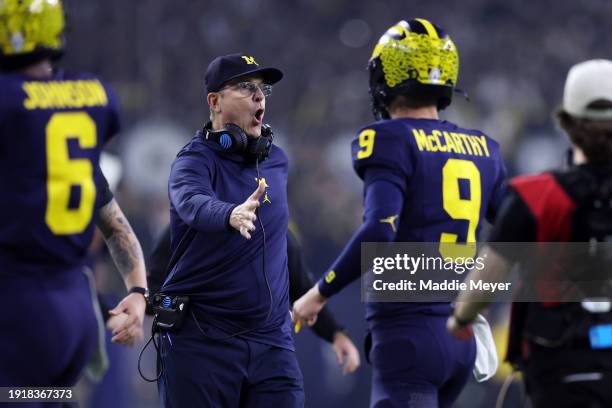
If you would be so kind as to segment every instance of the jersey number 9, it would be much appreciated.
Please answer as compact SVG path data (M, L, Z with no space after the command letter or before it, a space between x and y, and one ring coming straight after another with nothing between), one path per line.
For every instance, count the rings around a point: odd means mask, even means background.
M481 202L481 180L480 173L476 165L471 160L451 159L447 160L443 168L442 181L443 179L443 207L450 217L457 220L464 220L468 221L468 227L466 240L466 244L457 244L458 237L457 234L442 232L440 238L440 252L443 257L458 258L473 258L476 253L476 231L479 221ZM469 199L462 199L460 194L459 185L459 179L464 179L469 181L469 185L470 195Z
M360 133L359 138L359 145L361 149L357 153L357 159L362 159L370 157L373 153L375 137L376 133L373 129L365 129Z

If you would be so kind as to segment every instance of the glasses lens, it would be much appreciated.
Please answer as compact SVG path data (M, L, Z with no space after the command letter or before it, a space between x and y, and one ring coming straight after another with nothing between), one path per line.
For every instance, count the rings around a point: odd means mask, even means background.
M259 88L266 98L271 95L272 91L272 86L267 84L257 84L253 82L240 82L234 85L240 93L246 96L250 96L256 93Z
M236 88L242 93L246 95L251 94L255 92L257 88L255 84L250 82L240 82L236 84Z

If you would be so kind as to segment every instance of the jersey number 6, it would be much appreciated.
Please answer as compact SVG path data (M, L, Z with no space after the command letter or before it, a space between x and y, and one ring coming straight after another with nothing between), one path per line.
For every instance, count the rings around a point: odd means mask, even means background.
M65 235L82 233L90 223L93 214L96 192L93 176L93 166L90 160L85 158L71 159L68 150L68 139L72 138L76 139L82 149L94 148L97 143L97 134L96 125L92 118L85 112L64 112L52 114L46 128L47 174L47 204L45 218L45 222L52 232L57 235ZM70 208L71 186L80 186L80 201L78 207Z

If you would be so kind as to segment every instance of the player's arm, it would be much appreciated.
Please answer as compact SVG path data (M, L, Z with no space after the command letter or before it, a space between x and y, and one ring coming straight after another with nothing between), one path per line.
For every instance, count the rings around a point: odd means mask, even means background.
M370 169L366 175L365 197L364 204L364 222L354 235L325 275L319 281L317 285L321 295L327 298L331 297L360 276L361 272L361 242L394 242L404 199L402 190L395 183L388 181L383 177L372 177L373 181L369 181L370 175L385 173L385 169Z
M412 163L408 138L398 134L395 128L375 124L361 130L352 143L353 166L357 174L364 181L364 222L353 236L340 255L317 285L320 294L327 298L333 295L360 276L361 242L389 242L394 241L402 209L408 181L412 172Z
M373 168L366 172L365 180L364 223L355 233L340 255L326 274L301 298L293 306L293 321L303 321L310 325L314 324L317 315L326 303L327 298L333 295L360 276L361 242L390 242L394 241L401 211L403 204L403 190L389 177L384 176L389 170Z
M509 190L501 206L496 223L491 232L488 243L478 255L484 259L484 265L482 269L475 268L469 274L465 281L501 282L505 280L514 262L518 260L519 254L516 253L516 249L502 243L509 242L530 242L536 240L536 222L535 218L525 203L517 192L513 190ZM488 306L493 299L494 293L460 291L455 306L454 314L450 317L447 325L450 331L459 336L465 336L464 330L476 317L479 312Z
M124 281L125 285L128 290L135 287L147 288L146 276L143 252L137 238L130 225L114 198L99 209L97 225L103 236L112 258ZM146 304L144 296L139 293L129 293L115 308L109 311L110 316L117 316L123 313L128 317L114 328L112 341L120 344L131 345L141 340L143 336L143 321Z
M143 253L139 242L127 219L123 213L116 200L114 198L99 210L97 226L101 231L112 258L124 281L125 285L128 290L133 287L147 287L146 278L145 265Z
M394 240L399 223L399 217L402 209L408 180L412 172L412 163L408 138L400 136L395 129L377 123L361 130L352 145L353 166L358 175L364 182L364 223L355 233L338 258L320 281L294 304L293 321L304 321L311 326L316 320L316 315L323 307L327 299L360 276L360 251L362 242L389 242Z
M489 292L485 293L481 291L472 291L466 290L460 292L455 302L453 315L449 319L447 323L448 329L458 337L464 339L472 335L470 325L476 318L479 312L488 306L495 295ZM471 271L465 281L478 281L495 283L504 281L511 268L512 264L493 248L486 245L478 255L484 259L484 266L482 270L475 268Z

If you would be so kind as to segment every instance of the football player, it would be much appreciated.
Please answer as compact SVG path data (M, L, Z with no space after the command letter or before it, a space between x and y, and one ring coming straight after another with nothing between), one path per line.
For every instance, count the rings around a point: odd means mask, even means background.
M117 101L109 87L93 75L70 74L54 69L53 62L61 56L63 48L64 14L61 0L5 0L0 2L0 181L2 196L0 203L0 298L5 306L0 315L2 357L0 361L0 386L70 386L74 384L91 355L98 339L98 328L90 285L84 273L85 258L97 222L131 293L111 312L115 315L124 312L130 317L115 331L114 341L128 345L142 337L142 322L145 308L146 280L142 251L127 221L109 192L99 169L99 158L102 147L119 129Z
M370 92L376 122L363 126L352 143L353 167L364 183L364 222L320 281L293 305L293 318L311 324L328 299L360 275L360 247L362 242L442 242L448 250L467 251L474 247L454 243L475 243L484 219L493 219L504 191L505 170L497 143L479 130L463 128L453 123L439 119L438 112L450 104L458 78L459 58L455 44L441 28L424 19L401 21L387 30L375 47L368 65ZM369 328L366 356L373 366L372 407L408 406L429 407L450 407L470 376L475 358L474 340L462 341L449 335L444 325L451 312L450 303L368 303L366 315Z

